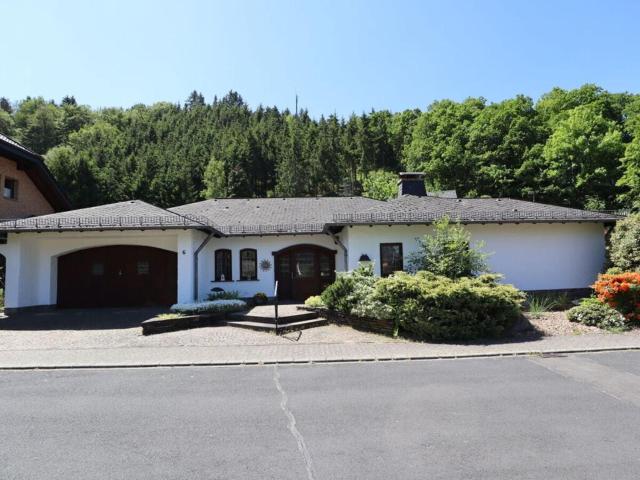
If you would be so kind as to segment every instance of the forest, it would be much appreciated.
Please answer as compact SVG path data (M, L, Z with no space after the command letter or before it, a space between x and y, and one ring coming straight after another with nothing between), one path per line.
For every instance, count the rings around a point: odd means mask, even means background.
M137 198L166 208L214 197L321 196L360 195L383 199L395 196L397 171L424 171L429 190L455 189L461 197L508 197L592 209L636 209L640 207L640 94L612 93L590 83L573 90L555 88L535 101L523 95L493 103L481 98L469 98L463 101L439 100L424 108L393 112L381 110L343 118L333 115L314 118L306 110L295 112L266 106L252 107L235 91L209 101L196 90L181 104L160 102L152 105L137 104L129 108L90 108L69 95L58 101L33 96L20 100L0 97L0 131L45 157L46 162L77 208Z

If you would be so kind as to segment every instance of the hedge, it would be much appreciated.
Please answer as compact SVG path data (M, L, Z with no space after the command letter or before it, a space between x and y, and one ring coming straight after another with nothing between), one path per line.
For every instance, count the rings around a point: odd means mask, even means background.
M438 341L459 340L469 340L502 335L514 324L521 314L521 308L525 298L524 294L512 286L498 283L499 275L483 275L476 278L466 278L452 279L427 272L419 272L414 275L399 272L389 277L381 279L376 283L371 300L378 302L391 308L391 312L385 311L383 315L392 315L399 329L410 333L419 338Z
M235 299L237 300L217 300L189 303L174 304L170 308L170 310L175 313L188 314L202 314L225 313L239 312L247 309L247 305L244 301Z

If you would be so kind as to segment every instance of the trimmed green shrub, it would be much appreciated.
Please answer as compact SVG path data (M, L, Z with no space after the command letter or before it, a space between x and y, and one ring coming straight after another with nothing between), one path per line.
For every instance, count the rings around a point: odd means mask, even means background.
M617 223L610 237L608 252L609 260L611 266L620 269L615 273L640 271L640 214L634 214Z
M179 313L187 315L200 314L223 313L239 312L247 309L247 305L245 301L234 299L223 299L219 300L216 300L192 303L175 304L170 307L171 312L175 313Z
M322 300L321 296L311 296L305 300L304 305L311 308L321 308L325 306L323 301Z
M614 309L595 298L588 298L583 300L579 305L570 309L567 313L567 317L570 321L609 330L623 330L628 329L628 325L623 316Z
M183 318L185 315L181 313L163 313L156 316L156 319L163 320L171 320L181 318Z
M228 291L213 291L207 296L207 300L231 300L240 299L240 295L238 291L232 290Z
M434 232L418 239L418 250L409 255L409 268L413 271L426 271L451 278L469 277L488 272L486 260L488 255L472 247L470 234L460 223L451 223L447 217L433 223ZM477 244L476 248L482 248L483 244Z
M268 303L268 298L266 294L262 292L257 292L252 298L254 305L264 305Z
M323 291L321 295L321 300L327 308L341 312L349 315L358 302L362 295L361 289L363 286L372 286L376 281L373 272L373 265L362 264L350 272L346 272L338 273L336 280Z
M524 294L511 285L498 284L499 275L485 275L475 278L466 278L452 279L422 271L413 275L401 272L377 281L371 300L379 302L389 308L381 313L385 316L390 315L396 323L396 330L408 332L420 338L439 341L456 340L468 340L501 335L512 326L521 314L521 308L525 298Z

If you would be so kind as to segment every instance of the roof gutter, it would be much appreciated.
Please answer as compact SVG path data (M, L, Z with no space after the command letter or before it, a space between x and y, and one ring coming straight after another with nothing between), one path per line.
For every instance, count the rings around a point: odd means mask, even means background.
M327 234L332 238L336 245L337 245L343 250L344 266L345 271L349 270L348 269L348 250L346 247L338 237L332 232L328 230L327 229Z
M214 231L211 231L195 251L193 259L194 263L194 277L193 281L194 287L193 297L194 301L198 301L199 281L199 271L198 264L199 254L202 250L216 234Z

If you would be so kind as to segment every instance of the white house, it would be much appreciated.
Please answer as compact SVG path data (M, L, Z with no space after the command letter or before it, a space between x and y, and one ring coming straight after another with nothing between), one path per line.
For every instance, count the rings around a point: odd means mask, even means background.
M318 293L335 278L335 272L353 269L361 259L370 258L381 276L405 268L407 256L417 248L417 239L430 232L432 221L446 216L465 225L474 240L483 241L491 269L504 275L504 281L526 290L566 290L587 288L605 263L605 229L619 218L613 215L509 199L462 199L426 194L422 173L402 173L398 198L385 202L360 197L213 199L166 210L140 201L130 201L0 223L0 231L7 232L6 244L0 245L0 253L6 257L5 303L7 311L28 308L160 305L204 299L213 287L237 291L247 298L261 291L271 297L277 280L281 299L301 300Z

